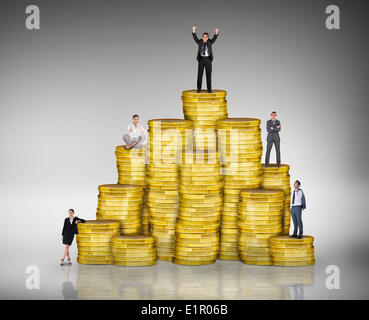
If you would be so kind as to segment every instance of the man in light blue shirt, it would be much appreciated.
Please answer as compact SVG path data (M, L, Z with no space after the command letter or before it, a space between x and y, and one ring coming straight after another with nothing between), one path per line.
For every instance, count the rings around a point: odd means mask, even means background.
M304 193L302 189L300 189L301 182L297 179L294 183L294 189L292 193L291 208L291 216L293 221L294 227L294 231L291 237L294 237L300 239L303 237L302 209L306 209L306 203Z

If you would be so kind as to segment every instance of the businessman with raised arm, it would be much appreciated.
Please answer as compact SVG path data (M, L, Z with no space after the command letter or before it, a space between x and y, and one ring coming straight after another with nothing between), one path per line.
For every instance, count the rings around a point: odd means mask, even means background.
M197 26L193 26L192 30L193 40L197 43L198 47L197 56L198 65L197 88L197 92L199 93L201 92L203 73L205 68L207 84L207 90L210 94L212 91L211 77L212 69L213 53L212 46L216 40L218 36L219 32L218 28L215 28L214 31L215 33L212 39L209 39L209 34L205 32L200 40L197 36L196 33Z

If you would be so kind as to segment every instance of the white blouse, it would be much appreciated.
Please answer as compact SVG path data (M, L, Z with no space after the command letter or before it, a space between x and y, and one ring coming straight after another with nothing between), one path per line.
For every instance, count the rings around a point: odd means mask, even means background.
M147 132L145 128L143 128L139 123L136 128L132 123L128 125L128 131L130 138L137 138L140 136L142 136L142 144L146 144L147 142ZM129 130L132 129L132 131Z

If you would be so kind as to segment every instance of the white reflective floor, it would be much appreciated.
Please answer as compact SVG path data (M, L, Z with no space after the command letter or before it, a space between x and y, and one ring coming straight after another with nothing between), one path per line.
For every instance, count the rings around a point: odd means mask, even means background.
M312 286L314 279L314 267L292 268L278 268L247 266L240 263L220 261L212 265L195 267L187 267L159 261L157 265L149 268L122 268L111 266L95 266L79 265L75 284L68 279L69 267L64 267L65 277L63 284L63 295L65 299L75 298L82 299L208 299L304 299L304 286Z
M217 261L214 265L200 266L184 266L176 265L170 262L158 261L156 265L148 267L122 267L110 265L79 265L75 262L76 248L72 248L73 265L60 267L54 251L50 248L37 255L30 251L19 257L7 254L2 266L13 266L0 274L1 286L0 299L163 299L369 299L368 254L366 246L354 250L350 249L337 251L330 249L323 252L319 249L316 255L317 264L309 267L279 267L246 265L238 261ZM25 283L27 276L25 269L27 265L37 265L40 270L40 290L30 290L26 288ZM340 288L336 290L329 290L326 285L326 280L329 275L325 273L326 267L333 264L338 266L340 271Z

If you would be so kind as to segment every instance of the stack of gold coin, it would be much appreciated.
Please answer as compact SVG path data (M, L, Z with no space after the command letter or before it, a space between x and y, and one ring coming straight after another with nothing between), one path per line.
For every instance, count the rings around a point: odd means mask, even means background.
M148 159L148 145L143 145L142 149L136 149L134 148L126 150L123 146L117 146L115 152L116 158L116 162L118 173L118 184L133 184L142 186L144 189L143 200L141 214L141 234L147 235L150 233L149 228L149 216L147 204L146 171L146 167Z
M289 171L290 167L286 164L281 164L278 168L277 164L270 164L266 167L264 163L262 166L263 174L263 179L261 185L262 189L276 189L283 190L285 195L284 208L283 212L282 227L282 234L289 234L290 224L290 207L291 195L290 178Z
M241 200L239 205L238 226L240 232L238 242L238 247L241 260L246 264L265 265L272 265L272 260L269 248L269 240L271 236L278 235L282 230L282 216L284 197L283 191L277 190L250 189L252 190L241 190Z
M88 220L84 223L78 223L77 226L78 230L77 239L78 255L77 262L81 264L112 264L110 242L112 237L119 234L119 221L105 220Z
M237 247L238 235L237 221L240 191L249 188L259 188L262 177L261 165L262 147L260 124L260 120L251 118L230 118L217 121L217 130L220 149L223 166L224 182L224 207L222 212L220 232L220 254L218 259L229 260L239 260L239 255Z
M228 179L231 185L237 184L249 187L253 187L261 184L261 165L260 161L262 154L262 146L260 125L261 121L259 119L249 118L229 118L216 121L219 144L221 153L222 162L229 173L227 174L235 177Z
M313 265L315 262L313 240L314 242L314 237L306 235L299 239L285 235L272 236L269 241L272 258L273 265L278 266L304 266Z
M187 90L182 92L183 110L185 119L191 120L193 122L194 134L194 144L195 150L204 150L213 151L217 150L217 143L215 126L217 119L223 119L228 117L227 108L226 91L220 90L215 90L211 93L207 93L206 91L202 91L198 94L196 90Z
M144 235L150 235L150 227L149 210L147 205L148 189L149 188L144 188L143 193L144 191L143 197L143 201L141 213L141 234Z
M148 131L149 135L149 159L150 164L179 164L182 160L182 153L189 149L191 146L193 129L192 131L192 121L181 119L154 119L148 121L149 129Z
M157 256L158 260L172 261L175 249L175 234L176 220L178 215L179 201L179 191L178 162L182 162L182 154L191 143L192 135L192 125L191 121L180 119L158 119L149 121L150 147L150 162L147 168L148 198L147 202L149 210L150 219L151 235L155 237Z
M237 222L240 189L236 189L224 188L224 196L223 209L221 213L220 236L220 247L218 259L221 260L239 260L239 255L237 243L238 243L238 236L239 232Z
M146 174L147 152L146 147L139 149L132 148L127 150L122 146L117 146L115 151L116 159L116 163L118 174L118 184L133 184L137 185L146 186Z
M111 244L113 260L113 265L126 266L147 266L156 264L156 259L155 242L154 237L150 236L138 235L140 236L116 236L111 239Z
M176 219L178 215L179 200L178 181L178 168L176 164L159 165L149 164L148 167L148 183L149 187L148 194L148 206L150 218L151 235L155 237L157 252L157 258L160 260L171 261L174 255L175 241L175 233Z
M184 163L179 166L180 182L180 205L176 228L176 243L174 263L186 265L201 265L215 263L219 248L219 231L220 215L223 204L222 188L223 190L223 179L221 173L221 164L219 163L218 154L205 152L199 156L198 152L190 157L186 156L186 160L191 159L190 163Z
M127 184L107 184L107 185L99 185L98 206L96 215L98 220L112 219L120 221L120 233L123 235L137 235L141 233L141 215L143 192L143 188L142 186Z

